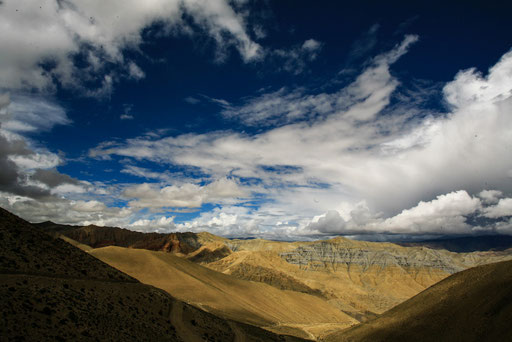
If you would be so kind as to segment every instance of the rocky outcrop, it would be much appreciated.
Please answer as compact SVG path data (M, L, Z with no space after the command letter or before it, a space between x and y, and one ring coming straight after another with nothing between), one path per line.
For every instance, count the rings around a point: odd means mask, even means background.
M233 252L225 245L220 243L208 243L195 251L186 256L188 260L198 263L210 263L222 259L227 256Z
M232 240L225 242L235 252L228 257L206 265L223 273L230 274L240 278L263 282L279 288L297 291L318 292L334 306L360 321L364 321L373 317L408 299L453 273L472 267L493 262L512 259L512 251L495 252L455 253L444 250L435 250L423 247L404 247L396 244L358 241L340 237L331 240L304 242L282 242L259 240Z
M197 234L189 232L164 234L156 233L143 233L115 227L101 227L93 225L85 226L72 226L60 225L49 222L36 224L37 227L54 235L60 234L78 242L89 246L95 248L110 246L114 246L162 251L175 253L188 254L197 250L202 246Z
M360 266L363 272L373 266L385 267L396 266L409 269L412 268L422 268L437 269L452 274L465 268L454 262L453 259L438 251L425 248L401 248L397 246L393 248L388 247L384 244L378 248L375 246L354 246L344 241L328 240L301 246L291 251L280 253L281 257L288 262L299 266L304 269L330 269L335 272L341 265L351 266L355 265Z

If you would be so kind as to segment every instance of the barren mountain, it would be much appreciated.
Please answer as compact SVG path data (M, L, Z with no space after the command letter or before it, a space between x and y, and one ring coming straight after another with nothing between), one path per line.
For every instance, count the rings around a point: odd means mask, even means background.
M280 242L260 240L226 240L226 244L234 253L218 261L204 264L208 267L243 279L262 281L282 289L286 289L319 295L327 299L329 303L360 321L364 321L375 316L410 298L430 286L450 275L464 269L482 264L504 260L512 259L512 253L499 252L455 253L421 247L408 248L389 243L375 243L350 240L345 238L337 238L325 241L303 242Z
M242 306L245 321L269 328L277 322L287 322L276 331L289 332L298 336L321 338L350 324L367 321L403 302L450 275L468 268L488 263L512 259L512 250L463 253L457 253L423 247L406 247L391 243L381 243L357 241L344 238L309 242L280 242L257 239L245 240L230 240L207 233L144 234L117 229L109 233L113 228L65 227L58 232L78 239L79 243L97 246L114 245L140 249L146 246L158 246L150 249L173 252L153 254L140 251L140 260L145 260L149 265L140 265L134 270L136 251L128 250L95 250L91 252L109 263L142 281L165 289L170 293L184 300L203 305L208 302L208 310L229 318L235 317L240 312L236 305ZM243 301L226 306L231 297L222 294L212 295L218 302L187 295L187 291L176 282L167 281L174 274L181 274L176 270L179 264L190 279L196 277L195 272L205 275L204 268L198 268L183 258L232 277L221 281L218 274L199 277L200 293L209 293L203 289L211 281L237 284L233 278L266 284L280 290L304 294L317 298L344 315L344 321L323 322L314 319L314 324L291 327L296 322L306 322L301 318L277 315L268 320L262 314L264 307L241 305ZM162 248L162 241L175 241L179 248ZM150 275L146 270L153 269L156 275ZM236 291L236 286L224 292ZM155 269L152 264L160 264L159 268ZM147 241L160 241L153 245ZM111 238L115 233L122 236ZM184 259L176 259L175 254ZM346 319L347 314L351 320Z
M83 226L74 226L60 225L50 222L44 222L33 225L39 228L50 233L59 235L60 234L79 242L90 246L94 248L109 246L115 246L146 249L151 250L160 250L170 252L187 254L199 248L201 244L198 240L197 235L193 233L173 233L169 234L149 233L143 233L115 227L102 227L93 225Z
M511 319L512 315L512 261L506 261L472 268L453 275L424 291L373 320L354 327L346 331L335 333L326 337L325 341L426 341L512 341Z
M60 239L56 239L36 229L30 224L0 208L0 320L0 341L75 341L79 340L124 341L231 341L237 340L262 341L297 341L294 337L278 335L256 327L221 318L177 300L162 290L143 284Z
M117 247L112 246L89 251L92 255L143 282L162 289L179 299L199 307L218 316L265 328L276 332L291 334L306 338L316 338L315 332L320 326L322 330L327 325L337 329L343 329L355 324L356 320L337 309L321 298L304 293L292 291L284 291L263 283L241 280L229 275L220 273L169 253Z

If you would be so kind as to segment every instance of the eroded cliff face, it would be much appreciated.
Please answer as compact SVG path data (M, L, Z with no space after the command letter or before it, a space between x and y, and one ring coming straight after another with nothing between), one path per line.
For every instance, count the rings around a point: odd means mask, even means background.
M178 233L164 234L135 232L118 228L89 226L85 227L64 226L61 230L54 224L44 223L52 234L62 234L83 244L93 247L116 246L169 252L235 278L265 283L278 289L306 293L327 301L329 305L360 321L365 321L392 308L452 274L468 268L493 262L512 259L512 250L489 252L457 253L420 247L405 247L394 244L357 241L341 237L323 241L301 242L281 242L258 239L248 240L230 240L207 233Z
M156 233L143 233L115 227L103 227L92 225L80 227L81 226L61 226L54 224L45 223L39 224L39 227L54 235L62 235L80 243L87 245L93 248L97 248L109 246L115 246L168 252L186 254L192 253L201 247L203 243L200 240L197 234L189 232L164 234Z
M351 267L357 265L362 272L369 270L373 266L377 266L381 268L394 267L400 267L405 270L421 268L427 268L442 271L451 274L466 268L459 262L457 262L453 256L443 252L424 248L402 248L398 246L388 246L387 244L362 246L342 240L334 241L323 241L316 243L297 247L293 250L280 253L280 256L289 263L297 265L302 269L311 270L317 270L321 269L336 272L342 264Z
M423 247L404 247L389 243L377 243L358 241L342 238L336 238L331 240L308 242L280 242L260 240L231 240L226 243L234 253L220 260L205 265L216 270L244 279L261 281L280 288L317 294L328 300L330 304L360 321L364 321L379 314L408 299L441 280L454 273L478 265L504 260L512 259L512 251L494 252L455 253L442 250L434 250Z

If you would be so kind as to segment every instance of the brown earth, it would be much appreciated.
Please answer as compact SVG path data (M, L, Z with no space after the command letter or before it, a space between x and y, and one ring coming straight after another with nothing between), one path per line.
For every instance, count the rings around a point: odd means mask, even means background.
M374 342L387 341L512 341L512 330L511 326L512 310L512 260L475 267L455 274L388 311L377 318L344 331L335 333L326 337L323 341L370 341Z
M297 292L313 296L351 318L343 323L317 320L311 325L288 315L285 324L276 324L282 319L267 320L260 312L262 308L243 307L245 321L282 333L289 333L299 336L320 339L345 327L347 323L354 324L371 320L454 273L479 265L512 259L512 250L457 253L418 246L406 247L391 243L377 243L338 238L323 241L303 242L280 242L257 239L247 240L230 240L207 233L144 234L115 228L99 229L95 228L64 226L61 230L53 224L52 231L75 237L83 244L89 244L94 239L96 246L111 245L167 251L206 267L237 279L267 284L277 289ZM167 275L155 275L161 279L149 279L138 271L124 269L128 273L145 282L163 288L158 282L166 282L168 292L184 300L201 305L208 310L227 318L238 317L237 305L242 307L244 302L232 303L237 297L230 297L229 292L222 294L211 292L218 302L210 300L212 306L206 307L202 299L188 297L186 289L174 284L180 282L181 278L174 279L174 283L162 279L171 279L174 271L169 271ZM122 255L132 252L115 252L119 254L110 256L110 263L116 267L133 262ZM186 276L195 278L194 272L206 272L188 263L181 266L190 270ZM167 265L162 265L156 273L168 267L175 269L180 261L169 257ZM201 286L207 286L209 280L215 282L221 278L214 276L199 279ZM177 248L164 248L165 241L176 241ZM109 230L113 229L121 236L112 239ZM225 281L234 284L233 280Z
M225 243L234 253L218 261L202 264L220 272L244 279L262 281L279 288L315 294L327 299L329 303L360 321L364 321L388 310L448 276L458 271L482 264L511 259L512 253L498 252L454 253L420 247L408 248L389 243L376 243L337 238L325 241L303 242L282 242L259 240L226 240Z
M316 334L311 332L319 326L329 325L338 329L343 329L358 322L321 298L304 293L292 291L283 291L264 283L241 280L231 276L217 272L170 253L124 248L111 246L92 250L89 253L112 266L130 275L144 283L163 289L176 298L199 307L220 317L262 327L278 333L289 334L305 338L317 338Z
M141 283L135 279L115 269L66 242L41 232L25 221L0 208L0 341L232 341L299 341L295 337L279 335L253 326L221 318L175 299L164 291Z
M200 248L202 244L197 235L189 232L164 234L156 233L143 233L115 227L102 227L93 225L83 226L77 226L61 225L49 221L32 224L37 228L56 236L62 235L76 241L94 248L98 248L108 246L115 246L153 250L157 250L176 253L188 254Z

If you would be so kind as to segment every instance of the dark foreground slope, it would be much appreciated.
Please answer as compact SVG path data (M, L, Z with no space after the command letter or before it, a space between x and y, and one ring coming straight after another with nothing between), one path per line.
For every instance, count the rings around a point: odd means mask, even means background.
M512 261L506 261L473 268L454 274L412 298L388 311L377 318L344 331L328 336L324 341L512 341Z
M279 335L251 326L219 318L175 299L163 291L143 284L59 239L55 239L35 229L28 223L0 208L0 341L184 341L232 341L236 340L259 341L293 341L298 339Z

